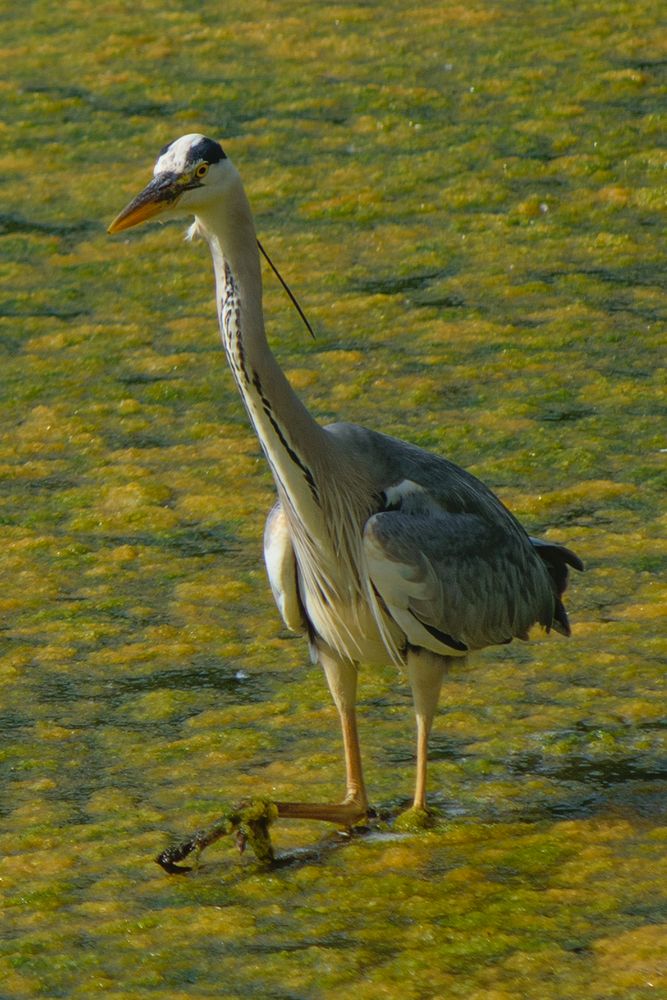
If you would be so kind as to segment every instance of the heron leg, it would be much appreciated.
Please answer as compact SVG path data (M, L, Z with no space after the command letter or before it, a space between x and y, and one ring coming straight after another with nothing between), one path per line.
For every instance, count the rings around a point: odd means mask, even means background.
M356 717L356 704L358 669L356 664L349 661L342 661L330 654L320 652L320 662L324 670L328 685L340 717L344 749L346 773L346 791L345 802L355 803L366 813L367 803Z
M343 802L338 804L289 802L276 802L279 817L321 820L349 826L366 818L368 805L364 782L356 718L357 667L354 663L341 660L326 649L318 648L318 659L323 668L330 691L340 716L346 768L346 794Z
M433 720L438 704L443 678L447 663L446 658L426 650L410 648L407 657L407 672L412 691L417 727L417 753L416 774L413 810L426 811L426 791L428 743Z

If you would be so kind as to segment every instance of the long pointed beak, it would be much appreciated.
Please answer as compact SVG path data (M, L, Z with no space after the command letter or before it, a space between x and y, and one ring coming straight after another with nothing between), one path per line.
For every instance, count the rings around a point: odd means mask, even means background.
M108 233L113 234L137 225L157 215L172 206L184 189L176 185L174 176L166 176L162 175L154 178L118 215L111 223L108 228Z

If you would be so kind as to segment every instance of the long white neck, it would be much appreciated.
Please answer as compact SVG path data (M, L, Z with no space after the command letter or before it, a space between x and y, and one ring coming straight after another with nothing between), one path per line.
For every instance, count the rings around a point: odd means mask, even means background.
M300 517L307 522L321 518L319 477L333 444L296 395L279 366L267 343L263 322L261 269L252 214L240 180L237 174L230 183L224 199L198 219L199 229L209 242L215 271L217 307L221 333L229 364L250 417L273 473L281 498L289 499L298 509Z
M231 175L224 198L197 218L198 229L210 244L215 272L220 329L229 364L254 427L271 468L281 500L291 526L296 554L302 573L310 574L312 567L321 591L340 595L340 589L357 588L358 549L361 532L351 532L356 519L360 526L368 515L369 498L360 486L364 480L364 472L351 467L349 456L341 456L336 440L314 420L293 390L268 346L264 330L260 261L251 211L238 174Z

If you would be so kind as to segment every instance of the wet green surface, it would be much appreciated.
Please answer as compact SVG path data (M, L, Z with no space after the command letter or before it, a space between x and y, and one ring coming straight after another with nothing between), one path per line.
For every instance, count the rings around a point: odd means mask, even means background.
M0 511L1 997L256 998L291 1000L464 997L468 1000L644 1000L667 992L664 640L664 389L660 376L664 335L665 35L653 2L569 3L447 5L263 3L31 3L5 11L3 29L2 215ZM267 276L266 304L275 348L294 383L321 419L350 418L439 450L487 480L533 531L572 544L588 565L568 595L575 635L487 651L448 679L433 741L430 783L440 819L432 831L398 836L389 829L340 847L318 841L323 829L302 823L273 827L275 845L291 863L264 874L228 843L211 846L195 876L168 879L151 861L154 854L246 795L323 799L341 794L340 746L335 712L301 642L283 633L261 567L260 532L273 490L224 363L215 326L210 266L204 246L183 246L179 223L109 239L104 226L146 180L159 147L181 133L199 129L222 138L248 184L262 239L316 324L318 339L310 342L277 284ZM412 781L412 721L406 684L390 666L363 674L360 697L367 776L373 802L391 816L408 800Z

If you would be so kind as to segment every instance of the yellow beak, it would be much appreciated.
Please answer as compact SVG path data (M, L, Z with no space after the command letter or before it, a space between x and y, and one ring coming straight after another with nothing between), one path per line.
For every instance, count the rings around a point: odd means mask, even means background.
M175 179L172 175L167 177L163 176L154 178L119 214L111 223L108 228L108 233L113 234L137 225L159 214L163 211L172 206L184 189L175 183Z

